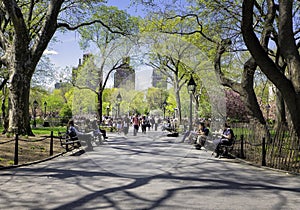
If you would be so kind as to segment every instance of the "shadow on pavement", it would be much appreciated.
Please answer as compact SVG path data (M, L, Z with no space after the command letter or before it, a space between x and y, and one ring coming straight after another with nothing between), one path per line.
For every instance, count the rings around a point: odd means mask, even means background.
M96 151L83 153L72 157L63 157L38 166L13 169L0 174L1 185L0 202L0 208L4 209L10 207L14 208L39 209L160 209L253 209L257 208L264 209L296 209L299 203L300 189L299 177L253 167L233 162L226 162L219 159L207 158L205 162L200 162L196 152L186 156L169 170L152 176L136 177L128 177L113 173L100 167L92 159L109 147L133 154L141 156L146 153L142 150L147 142L141 142L137 143L129 140L119 139L119 141L109 142L108 146L102 146ZM114 159L120 158L107 152L108 163L112 166L117 163ZM146 152L150 156L161 155L152 150ZM163 150L163 144L157 141L155 145ZM125 148L120 144L131 145L135 148ZM177 154L169 154L168 158L174 158ZM25 188L28 197L22 194ZM13 196L18 192L18 200ZM185 145L182 150L190 149Z

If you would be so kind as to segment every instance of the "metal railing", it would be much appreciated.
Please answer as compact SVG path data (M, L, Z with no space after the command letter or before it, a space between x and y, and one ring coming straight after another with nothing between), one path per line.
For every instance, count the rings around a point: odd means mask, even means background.
M236 157L242 158L253 163L261 165L294 173L300 173L300 140L295 133L291 131L285 127L280 128L270 136L271 137L267 139L265 131L260 128L250 124L237 124L233 126L233 130L238 133L237 138L233 152Z

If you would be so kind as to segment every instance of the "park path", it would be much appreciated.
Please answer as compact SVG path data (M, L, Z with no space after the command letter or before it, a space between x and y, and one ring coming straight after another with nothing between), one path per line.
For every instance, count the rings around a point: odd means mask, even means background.
M203 150L195 150L192 145L180 142L181 138L166 137L166 133L152 131L145 134L140 133L136 136L128 135L109 134L109 141L102 145L94 148L94 151L87 152L80 155L64 156L35 165L0 171L0 209L114 209L120 210L127 209L133 210L144 209L170 209L174 210L195 209L299 209L300 201L300 177L272 170L251 166L232 159L216 159L211 156L211 152Z

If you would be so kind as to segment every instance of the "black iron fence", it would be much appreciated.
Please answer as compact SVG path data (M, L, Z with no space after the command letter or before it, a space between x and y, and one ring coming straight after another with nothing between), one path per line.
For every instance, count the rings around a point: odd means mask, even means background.
M265 128L258 126L250 124L239 124L232 125L232 127L236 135L236 143L233 152L235 156L245 159L256 164L295 173L300 173L300 143L299 139L296 134L285 127L281 127L275 131L270 131L271 134L268 137L268 133L265 132Z

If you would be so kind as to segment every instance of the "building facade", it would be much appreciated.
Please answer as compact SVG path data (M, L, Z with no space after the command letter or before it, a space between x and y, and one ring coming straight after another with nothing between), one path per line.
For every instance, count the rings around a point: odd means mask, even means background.
M117 69L114 75L114 88L121 88L131 90L135 90L135 71L130 65L130 59L131 58L127 57L123 59L123 65L121 68Z
M157 88L166 89L167 89L167 77L158 69L154 69L152 75L152 86Z

